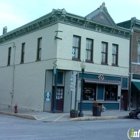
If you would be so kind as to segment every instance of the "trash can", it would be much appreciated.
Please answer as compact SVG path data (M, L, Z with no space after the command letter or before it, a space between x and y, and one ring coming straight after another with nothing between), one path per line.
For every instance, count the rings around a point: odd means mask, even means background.
M93 116L101 116L102 108L102 103L93 103L93 110L92 110L93 112Z

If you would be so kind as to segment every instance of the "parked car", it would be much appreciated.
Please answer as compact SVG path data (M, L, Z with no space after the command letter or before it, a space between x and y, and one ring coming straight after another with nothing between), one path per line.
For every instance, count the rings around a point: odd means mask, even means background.
M131 117L134 118L135 117L139 119L140 119L140 109L135 109L133 110L129 113L130 118Z

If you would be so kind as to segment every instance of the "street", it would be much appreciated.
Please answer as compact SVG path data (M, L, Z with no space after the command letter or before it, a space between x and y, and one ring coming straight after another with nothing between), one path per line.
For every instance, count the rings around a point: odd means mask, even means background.
M47 123L39 121L26 119L15 117L0 114L0 140L128 140L127 135L127 130L130 128L140 129L140 120L136 119L122 119L106 120L86 121L75 121L71 122L51 123Z

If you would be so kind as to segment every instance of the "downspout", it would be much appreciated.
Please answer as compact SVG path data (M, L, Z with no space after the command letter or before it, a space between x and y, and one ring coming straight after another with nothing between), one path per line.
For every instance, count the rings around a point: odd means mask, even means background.
M14 95L14 91L15 77L15 61L16 47L15 42L13 42L14 55L13 60L13 71L12 84L12 89L11 102L11 107L12 109Z
M132 69L132 53L133 39L133 34L134 30L133 32L133 26L131 27L130 40L130 46L129 59L129 90L128 97L129 95L128 99L129 97L128 102L129 102L128 107L129 105L128 109L130 112L131 104L131 83Z

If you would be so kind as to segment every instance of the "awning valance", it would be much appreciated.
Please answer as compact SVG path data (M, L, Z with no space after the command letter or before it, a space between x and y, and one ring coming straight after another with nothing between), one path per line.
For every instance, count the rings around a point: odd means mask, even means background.
M88 79L84 79L84 82L87 83L91 83L100 84L113 85L117 85L122 84L118 81L114 81L100 80L96 80Z

